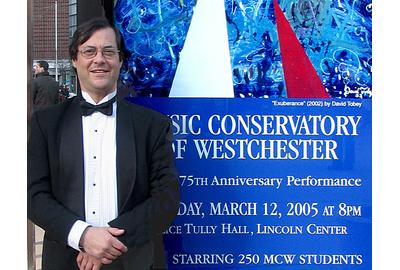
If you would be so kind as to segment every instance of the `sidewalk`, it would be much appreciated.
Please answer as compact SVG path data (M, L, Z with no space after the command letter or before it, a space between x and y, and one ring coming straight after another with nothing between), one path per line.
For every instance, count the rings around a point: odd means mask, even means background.
M43 242L44 232L40 227L36 226L35 227L35 245L34 243L35 249L35 270L41 270L41 259Z

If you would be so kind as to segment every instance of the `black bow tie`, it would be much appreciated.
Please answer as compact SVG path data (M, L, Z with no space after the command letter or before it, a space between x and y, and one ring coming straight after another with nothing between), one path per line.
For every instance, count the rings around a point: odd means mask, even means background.
M93 112L98 111L108 116L111 116L113 111L113 103L115 102L116 98L116 96L113 97L113 98L106 102L98 105L94 105L85 101L86 100L81 100L80 104L81 108L82 115L84 116L88 116L92 114Z

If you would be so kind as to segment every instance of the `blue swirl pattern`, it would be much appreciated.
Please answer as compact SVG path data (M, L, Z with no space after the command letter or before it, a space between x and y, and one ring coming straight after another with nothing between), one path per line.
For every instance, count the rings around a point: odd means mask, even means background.
M345 98L372 98L372 4L370 0L280 0L280 5L322 82L332 97ZM121 75L121 80L126 83L133 84L138 95L148 97L155 96L168 97L179 59L179 54L183 47L197 0L117 0L114 10L116 25L122 33L128 53ZM225 5L235 97L241 98L254 97L258 98L277 97L287 97L275 18L272 0L225 0Z

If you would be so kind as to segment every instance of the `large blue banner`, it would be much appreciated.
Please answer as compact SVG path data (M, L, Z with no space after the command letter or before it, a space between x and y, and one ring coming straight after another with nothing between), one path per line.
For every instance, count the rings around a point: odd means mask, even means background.
M371 100L337 99L169 99L136 99L130 101L153 108L169 116L173 122L174 148L180 179L182 199L178 215L174 223L165 233L165 240L169 269L366 269L371 268Z
M173 145L180 177L182 199L178 215L174 223L164 234L169 269L371 269L371 109L372 87L372 4L370 0L321 1L317 0L196 0L157 1L151 0L116 0L114 8L115 24L122 33L127 51L120 78L125 87L131 90L131 101L157 110L171 117L175 139Z

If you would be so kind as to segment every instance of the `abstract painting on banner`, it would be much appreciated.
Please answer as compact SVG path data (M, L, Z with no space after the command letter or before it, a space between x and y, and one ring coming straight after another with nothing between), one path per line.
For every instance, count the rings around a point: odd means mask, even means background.
M222 61L225 54L229 54L230 62L229 70L233 86L232 94L236 97L319 97L372 98L372 1L341 0L337 1L303 0L227 0L223 1L201 0L152 1L144 0L119 0L114 4L115 22L123 34L128 55L121 78L124 82L134 87L140 96L169 96L180 61L187 62L181 56L181 52L187 50L195 52L203 47L211 48L203 56L211 60L199 67L190 67L200 74L191 74L212 86L216 82L207 75L207 70ZM229 43L226 53L220 48L222 43ZM198 31L189 35L196 43L189 40L185 46L188 33ZM197 28L191 31L191 24ZM191 59L196 56L187 55Z

